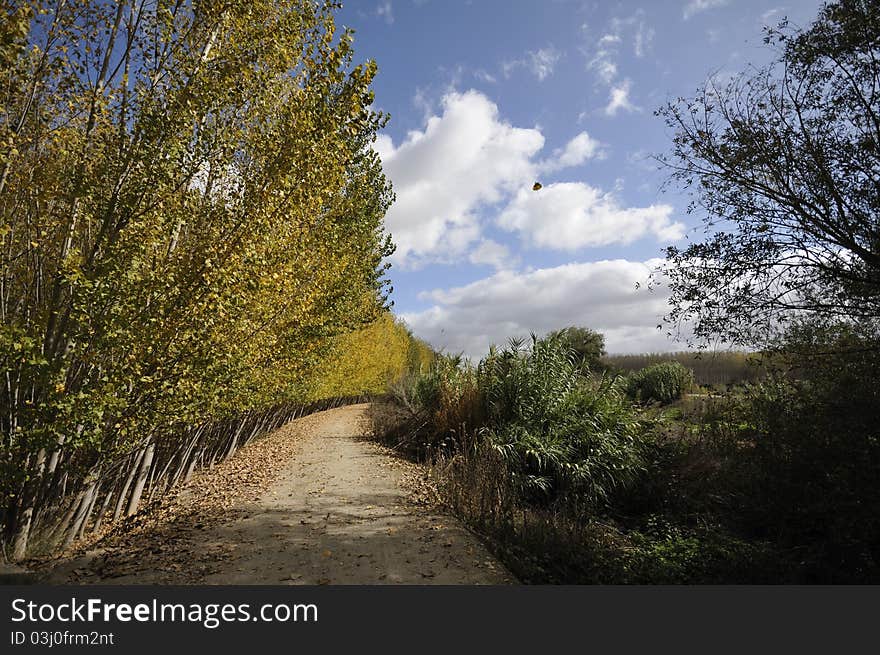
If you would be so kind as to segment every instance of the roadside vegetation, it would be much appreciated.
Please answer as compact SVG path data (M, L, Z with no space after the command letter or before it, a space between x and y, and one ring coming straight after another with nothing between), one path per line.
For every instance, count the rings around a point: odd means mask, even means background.
M814 23L800 30L783 23L765 33L775 63L719 82L711 79L692 98L675 98L657 112L674 136L664 162L673 184L690 194L705 230L682 248L671 246L648 285L669 299L668 329L699 345L721 344L725 353L608 356L601 333L579 325L493 348L476 361L436 354L391 314L387 258L395 249L382 223L394 196L373 143L389 117L372 109L375 61L356 63L352 35L334 26L336 2L245 0L182 2L0 2L0 557L10 561L51 553L133 515L202 468L232 457L242 445L304 413L392 390L372 411L375 436L432 467L439 495L523 581L559 583L880 583L880 5L872 0L840 0L824 5Z
M880 5L866 0L842 0L824 5L813 25L797 30L784 23L767 31L765 40L778 57L768 68L747 71L722 85L710 79L694 98L679 98L658 111L674 134L671 154L663 158L673 183L693 194L692 211L703 211L704 235L683 249L670 246L652 284L669 296L668 328L702 344L720 343L740 350L721 357L723 375L707 366L717 354L606 357L594 338L586 328L566 329L488 352L476 365L451 356L398 386L387 404L374 409L374 433L403 450L432 464L441 498L485 539L521 580L542 583L880 583L880 105Z
M676 362L653 365L628 376L589 370L558 336L512 342L473 365L454 357L440 357L429 371L404 379L385 403L374 404L372 429L379 438L414 458L431 464L441 500L481 535L518 577L532 583L853 583L879 580L880 452L875 417L880 415L880 401L874 388L880 357L864 358L873 341L844 329L833 337L852 352L804 360L791 340L761 380L743 383L722 394L670 393L669 389L701 391L690 383L692 373Z

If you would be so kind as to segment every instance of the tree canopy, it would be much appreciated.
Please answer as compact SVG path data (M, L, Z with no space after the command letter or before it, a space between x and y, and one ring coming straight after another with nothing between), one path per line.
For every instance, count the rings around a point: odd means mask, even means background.
M692 99L679 98L658 111L674 131L673 151L662 159L672 170L670 182L687 188L693 196L689 211L702 213L706 238L682 248L670 246L661 272L671 288L671 323L692 326L697 339L719 336L729 342L752 345L777 332L789 321L807 317L835 321L876 321L880 316L880 59L880 5L870 0L843 0L825 5L812 26L796 30L785 22L767 31L765 41L778 55L768 67L747 70L725 84L710 79Z
M181 438L186 429L289 403L369 388L392 370L360 364L341 388L327 361L348 333L357 332L364 357L393 354L392 362L405 361L410 347L385 317L376 329L363 331L389 309L385 258L394 250L381 220L394 197L372 144L388 117L371 109L376 62L354 63L353 34L335 29L336 2L304 0L99 1L36 0L0 3L0 359L5 374L0 389L0 489L5 530L17 532L16 554L23 553L34 505L87 489L126 496L125 469L115 458L148 472L154 445Z
M606 354L604 335L589 328L574 326L570 326L550 333L550 338L557 338L574 353L579 363L591 368L596 366L600 363L600 359Z

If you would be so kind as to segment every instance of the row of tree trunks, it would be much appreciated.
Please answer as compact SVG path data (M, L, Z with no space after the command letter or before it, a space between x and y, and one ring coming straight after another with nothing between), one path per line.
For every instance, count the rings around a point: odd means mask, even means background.
M34 459L25 463L32 472L22 490L16 528L12 541L12 555L15 560L23 560L37 542L41 552L68 548L79 539L125 517L136 515L145 502L160 498L171 488L189 482L196 471L228 459L253 439L277 429L292 420L311 413L368 400L365 396L330 399L304 405L278 406L259 411L248 411L233 419L216 422L207 422L173 431L167 435L153 434L127 452L110 461L96 461L77 475L76 453L64 451L65 438L61 438L51 452L40 451Z

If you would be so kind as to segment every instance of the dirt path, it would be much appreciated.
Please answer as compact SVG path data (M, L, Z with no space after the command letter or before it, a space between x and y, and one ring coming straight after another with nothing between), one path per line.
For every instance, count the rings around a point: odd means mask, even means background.
M471 533L455 519L414 503L406 489L415 467L362 437L367 405L353 405L305 417L250 445L224 466L234 468L231 474L223 469L200 476L166 508L157 508L157 518L85 548L76 556L55 563L47 577L54 583L275 584L507 584L515 581ZM252 493L235 494L224 489L240 483Z

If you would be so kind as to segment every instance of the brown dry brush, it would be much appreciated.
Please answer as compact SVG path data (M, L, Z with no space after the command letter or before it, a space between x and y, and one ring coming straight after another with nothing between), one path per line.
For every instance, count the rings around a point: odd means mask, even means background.
M226 420L204 422L198 425L182 426L163 434L151 434L126 452L107 458L95 453L87 455L81 450L65 450L63 444L46 456L45 452L38 453L36 473L25 485L22 518L13 538L2 544L4 558L20 559L26 554L47 554L68 548L84 536L97 532L109 524L137 514L145 502L158 499L174 487L187 483L195 471L211 467L230 458L249 442L279 428L294 419L317 412L369 400L367 395L332 398L305 404L279 405L262 410L248 411Z

